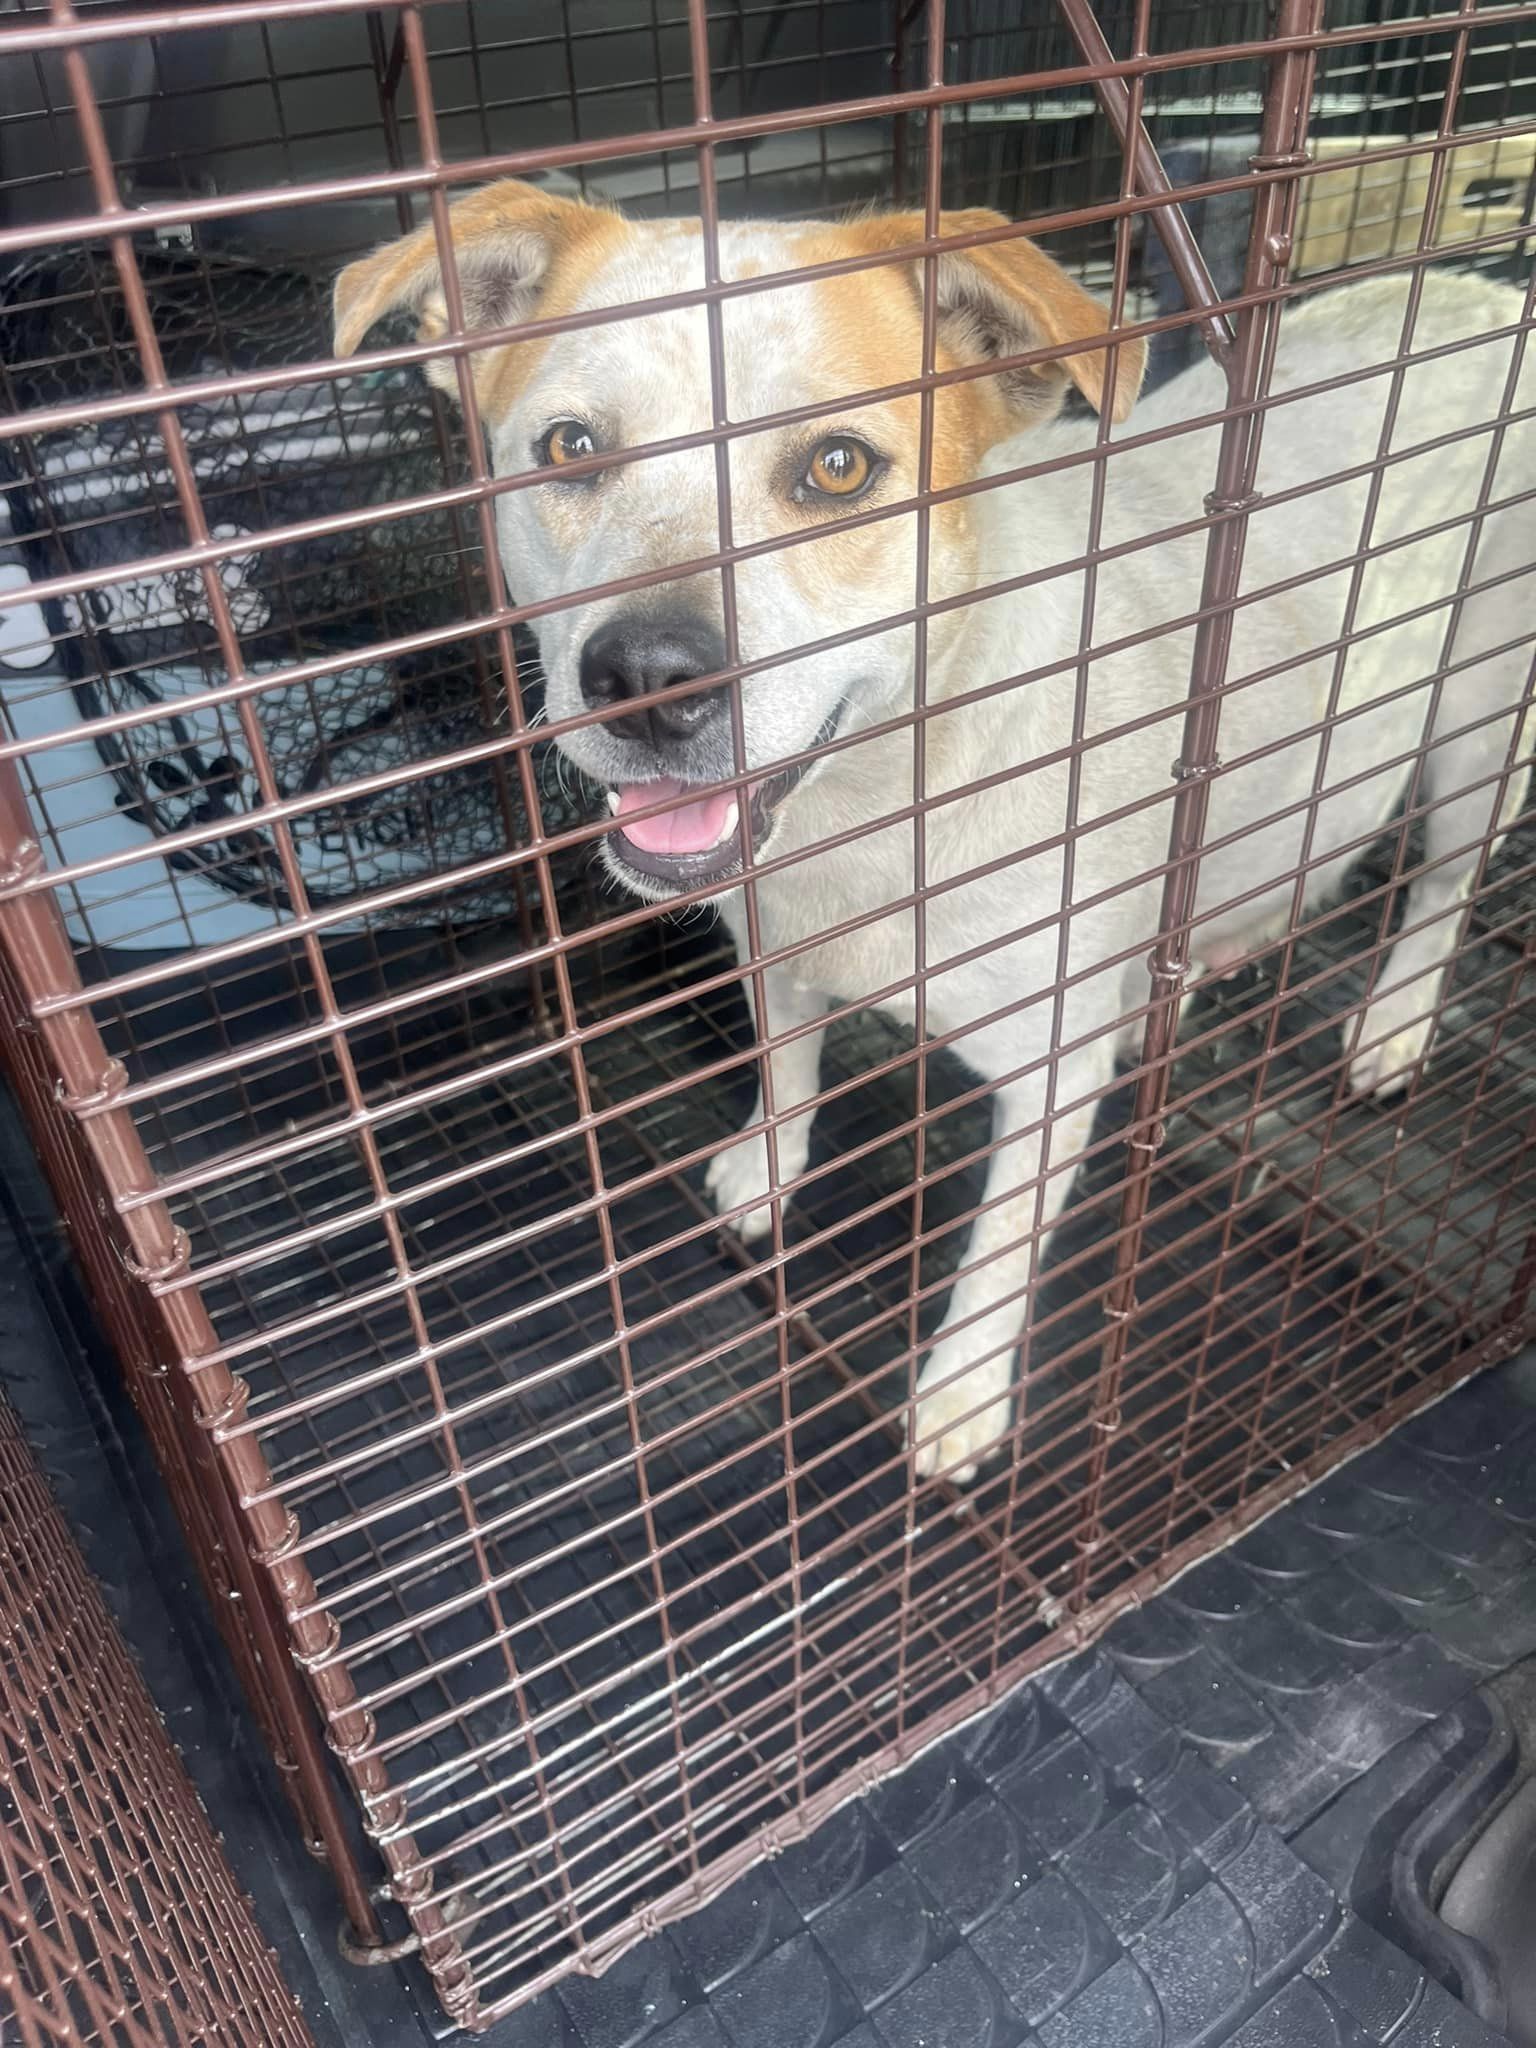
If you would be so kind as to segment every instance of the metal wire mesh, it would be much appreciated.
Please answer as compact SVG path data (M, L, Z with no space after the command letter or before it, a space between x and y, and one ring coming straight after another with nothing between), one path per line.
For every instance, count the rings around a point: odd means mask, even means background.
M175 1429L213 1454L449 2014L480 2027L568 1969L598 1969L658 1917L679 1912L1530 1328L1531 837L1517 810L1528 764L1530 485L1499 459L1526 439L1536 10L1264 9L816 5L404 10L397 22L344 0L227 1L220 30L169 12L70 13L60 1L4 25L18 171L4 192L5 778L0 788L0 938L68 1112L38 1130L110 1197L99 1225L155 1303L187 1401ZM747 837L737 956L703 882L658 907L612 889L593 857L613 821L566 743L629 710L548 696L540 660L573 607L713 578L723 593L719 652L657 702L725 693L739 814L761 793L742 721L791 648L757 648L732 594L805 535L756 535L735 467L764 436L859 399L913 407L918 459L898 495L845 530L910 535L911 569L889 615L851 623L827 588L814 644L836 651L899 629L913 649L905 694L776 753L801 840ZM640 567L614 558L533 600L495 520L550 486L499 438L489 368L514 332L575 350L640 295L706 311L694 424L644 459L705 453L719 493ZM1004 475L939 475L935 419L979 377L1059 375L1085 336L1037 333L967 365L939 335L941 265L1009 244L1011 228L941 206L1002 206L1105 302L1118 355L1147 340L1153 395L1209 348L1221 369L1199 418L1081 422L1081 446L1011 441ZM921 346L878 377L865 351L738 415L724 340L786 285L720 251L731 221L801 222L893 195L915 209L883 248L796 244L818 288L907 261L921 302ZM702 276L578 308L521 304L476 323L477 274L449 244L447 193L505 172L651 220L701 215ZM1368 460L1281 479L1295 391L1271 386L1282 302L1303 313L1341 270L1400 286L1393 334L1337 379L1387 414ZM933 535L980 495L1087 474L1085 530L1049 564L945 589ZM955 884L987 872L1019 886L1013 926L975 931L1001 1016L1047 1019L1010 1074L977 1062L927 950ZM991 1270L1017 1371L981 1463L924 1422L919 1376ZM436 231L446 331L393 311L345 368L330 360L328 283L341 259L421 219ZM1448 934L1431 1065L1398 1048L1407 1085L1384 1107L1350 1093L1348 1036L1380 1009L1390 940ZM957 676L945 621L1015 585L1082 612L1068 656ZM1426 636L1392 693L1414 707L1403 757L1351 773L1346 671L1397 618ZM954 716L1059 687L1072 717L1052 756L936 771ZM881 827L912 844L891 896L807 935L776 911L826 860L856 871ZM1392 496L1406 460L1475 478L1430 530L1457 558L1377 607L1372 576L1420 544ZM1192 563L1188 603L1118 641L1095 627L1094 589L1149 550ZM767 1237L724 1229L704 1176L754 1115L772 1132ZM798 961L826 968L831 1018L804 1167L782 1064L820 1019L777 1016ZM1274 519L1319 520L1342 484L1361 493L1343 558L1259 576ZM1097 908L1141 890L1083 1082L1079 996L1106 962L1072 947ZM943 872L945 819L1058 769L1009 842ZM1473 411L1393 432L1403 396L1495 341L1504 350ZM1301 738L1316 766L1271 817L1224 814L1223 781ZM896 901L913 933L892 985L840 985L825 955L879 925ZM894 739L904 779L871 816L813 809L840 765ZM1051 1146L1009 1182L989 1102L1024 1074ZM1142 640L1178 681L1105 730L1094 689ZM1244 621L1327 577L1339 597L1245 669ZM1128 536L1116 499L1139 449L1193 480ZM360 1939L381 1939L346 1830L318 1819ZM1266 738L1244 709L1322 676L1310 713ZM1139 763L1110 820L1094 813L1095 762L1129 743ZM1094 834L1141 817L1159 851L1107 872ZM1438 279L1454 272L1496 312L1452 333ZM1211 952L1243 901L1284 884L1284 909ZM312 1728L269 1702L323 1806ZM1003 978L1020 927L1049 957L1030 987ZM1378 772L1396 774L1394 815L1350 798ZM1295 848L1267 870L1258 832L1291 820ZM1319 897L1311 872L1354 855L1348 888ZM1470 678L1500 663L1517 681L1473 704ZM1220 861L1233 901L1197 894Z
M32 2048L58 2041L143 2045L217 2038L264 2048L306 2048L312 2038L227 1864L165 1729L8 1406L0 1400L0 1613L7 1652L0 1668L0 1739L6 1759L0 1798L0 1959L8 2036Z

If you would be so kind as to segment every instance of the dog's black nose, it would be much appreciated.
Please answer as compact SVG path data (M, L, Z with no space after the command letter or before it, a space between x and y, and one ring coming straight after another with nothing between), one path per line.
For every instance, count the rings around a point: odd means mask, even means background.
M658 704L645 701L668 686L715 673L726 664L726 650L720 630L708 620L693 615L653 618L635 615L611 620L588 639L581 653L579 676L584 701L595 708L629 701L637 707L632 712L605 722L609 732L657 743L687 741L721 710L730 685L726 684Z

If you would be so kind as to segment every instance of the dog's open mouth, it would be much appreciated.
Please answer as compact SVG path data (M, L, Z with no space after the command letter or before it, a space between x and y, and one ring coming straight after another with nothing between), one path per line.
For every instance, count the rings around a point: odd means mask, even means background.
M689 796L696 785L669 777L611 788L606 798L615 822L609 834L610 851L624 867L654 883L667 883L680 891L729 878L745 865L740 800L734 789ZM814 761L802 760L747 785L753 856L760 859L772 829L776 811ZM835 736L841 705L816 734L810 753ZM649 817L634 816L665 801L669 808Z

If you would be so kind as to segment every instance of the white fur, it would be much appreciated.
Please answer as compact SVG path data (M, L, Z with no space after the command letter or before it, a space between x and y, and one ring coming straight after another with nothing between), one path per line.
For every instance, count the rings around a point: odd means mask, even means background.
M1173 785L1177 715L1084 754L1077 816L1105 822L1076 841L1068 964L1073 983L1052 1033L1063 857L1051 847L932 898L927 911L926 1018L996 1090L997 1153L942 1329L921 1373L915 1421L919 1471L968 1476L1010 1429L1012 1355L1037 1254L1072 1185L1070 1171L1041 1178L1048 1069L1055 1069L1049 1164L1078 1153L1112 1068L1121 1018L1145 1002L1161 881L1169 804L1109 815ZM1315 731L1246 768L1243 758L1322 716L1351 584L1350 567L1235 612L1229 682L1285 662L1283 673L1225 697L1191 953L1228 961L1287 928L1320 742ZM1071 669L930 721L927 789L955 797L928 814L926 868L930 885L1048 840L1067 824L1068 769L1044 762L1072 738L1076 678ZM758 884L762 945L803 949L765 979L773 1036L915 973L913 919L906 908L827 944L817 934L913 890L913 829L903 821ZM695 309L592 330L551 347L495 438L497 469L524 469L539 424L572 413L632 445L709 425L706 315ZM535 600L710 552L717 542L714 458L708 448L638 465L604 487L578 540L554 531L536 489L501 500L503 551L516 595ZM1308 905L1337 886L1352 842L1384 824L1410 773L1379 765L1419 748L1450 615L1444 608L1357 643L1345 665L1339 707L1355 710L1410 682L1422 686L1336 728L1314 818ZM1186 697L1194 633L1159 629L1198 606L1206 540L1172 537L1100 566L1091 643L1149 637L1088 669L1085 730L1091 738ZM1531 665L1527 647L1458 672L1445 685L1422 775L1431 858L1476 842L1520 808L1527 761L1501 783ZM741 691L749 768L804 748L842 698L845 734L911 706L913 631L908 625L750 677ZM1358 1028L1350 1081L1360 1093L1387 1090L1421 1059L1477 856L1472 850L1412 884L1400 943ZM912 605L916 522L906 515L879 527L878 569L847 589L818 584L805 546L742 566L736 577L742 658L756 661ZM1077 654L1084 581L1071 572L976 604L930 627L929 703ZM728 303L725 320L728 413L738 421L843 392L847 380L810 285ZM974 567L935 552L933 596L1052 568L1086 546L1092 466L1083 465L973 500ZM1379 280L1317 298L1285 316L1271 389L1281 393L1396 356L1407 297L1403 280ZM774 859L911 803L914 748L909 730L843 751L812 772L782 808L765 854ZM1264 427L1258 486L1267 495L1373 460L1392 381L1385 375L1272 411ZM1103 537L1109 547L1198 519L1215 474L1218 428L1209 426L1109 459ZM1252 513L1242 563L1245 594L1355 554L1369 490L1362 479ZM1393 450L1499 414L1512 353L1508 338L1410 371L1400 401ZM1493 441L1482 434L1387 470L1371 532L1376 546L1472 508ZM1387 552L1365 569L1355 614L1358 630L1455 591L1472 529L1464 526ZM1418 349L1518 322L1520 295L1467 277L1430 275L1413 337ZM810 1030L771 1058L780 1183L804 1170L821 1035ZM620 303L700 281L697 235L659 233L592 282L589 304ZM538 627L554 720L581 711L575 664L585 637L622 599L553 613ZM772 480L783 434L732 443L734 539L779 531ZM1451 658L1463 662L1536 620L1536 571L1465 605ZM1121 435L1219 411L1223 380L1206 364L1149 397ZM1536 559L1536 516L1524 506L1484 523L1472 575L1482 579ZM752 1135L714 1161L709 1183L723 1207L740 1209L770 1195L764 1140ZM992 451L992 472L1089 447L1093 424L1058 420ZM1524 424L1508 432L1491 494L1496 499L1536 482L1536 438ZM568 735L565 751L600 781L624 780L623 748L597 728ZM775 229L726 230L725 266L775 262ZM949 971L945 961L1038 922L1040 929ZM827 421L878 435L881 409ZM734 889L722 909L741 946L744 908ZM746 1207L746 1235L767 1228L767 1208ZM1011 767L1019 773L980 795L970 785ZM1515 408L1536 400L1536 373L1526 372ZM910 1021L910 990L884 1006ZM1461 739L1444 735L1506 709Z

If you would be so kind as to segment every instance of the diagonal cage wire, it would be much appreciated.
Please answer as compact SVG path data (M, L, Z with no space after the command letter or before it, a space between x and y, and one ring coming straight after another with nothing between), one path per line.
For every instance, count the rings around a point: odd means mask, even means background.
M318 0L106 15L53 0L0 29L24 89L4 112L21 167L4 188L0 810L0 942L28 1024L12 1063L116 1331L153 1325L178 1393L135 1379L195 1547L232 1528L250 1552L236 1655L257 1690L287 1637L301 1678L264 1705L360 1947L416 1944L452 2019L476 2028L693 1904L1531 1329L1530 834L1512 815L1530 752L1519 718L1470 694L1490 661L1531 678L1529 484L1507 458L1529 439L1535 8L1061 7L652 7L609 21ZM696 783L744 821L740 958L696 884L660 908L613 892L593 858L612 824L565 749L631 712L556 701L539 659L585 606L719 588L719 659L651 694L659 711L721 696L730 758ZM709 501L664 557L527 596L508 525L552 487L496 434L495 366L507 348L575 351L667 317L701 323L697 423L575 461L595 494L696 457ZM819 533L759 530L741 479L765 441L910 407L913 474L841 529L870 548L912 549L905 586L849 623L833 599L793 648L754 642L752 578L816 560ZM697 273L617 301L484 316L449 201L500 174L700 229ZM790 654L875 660L893 638L910 651L911 697L787 751L800 817L825 779L894 746L903 767L887 803L786 844L754 823L754 709ZM948 475L941 422L1000 378L1176 376L1209 346L1221 375L1193 420L1098 419L1070 451L1021 437L985 474ZM731 339L797 290L874 293L911 275L920 332L910 360L758 404ZM939 328L949 266L1018 249L1018 221L1107 307L1107 328L958 361ZM945 521L1079 474L1088 517L1058 559L945 587ZM440 330L383 324L335 360L327 299L344 258L425 227L443 283ZM1401 293L1400 332L1351 370L1276 381L1278 335L1345 274ZM1018 1384L979 1475L923 1448L937 1344L965 1333ZM1070 654L955 681L944 649L984 603L1060 591L1078 620ZM1061 746L945 781L957 721L1059 687L1070 710ZM1397 758L1344 769L1360 723L1344 679L1392 631L1435 647L1389 694L1406 721ZM1213 903L1199 883L1269 822L1296 826L1285 917L1211 959L1212 937L1275 879L1260 870ZM1272 481L1298 409L1339 384L1382 412L1366 459ZM940 938L958 890L991 880L1018 902L962 952L998 977L986 1017L947 1014ZM910 853L888 898L797 933L779 906L898 837ZM913 937L898 969L801 1014L784 990L902 913ZM1193 601L1118 638L1102 596L1123 565L1186 552ZM1348 489L1361 507L1344 554L1268 575L1251 568L1277 518L1310 519ZM1213 814L1225 777L1279 763L1298 735L1314 747L1304 792L1266 821ZM1447 980L1371 1037L1389 955L1451 921ZM762 1142L770 1228L746 1242L705 1178L743 1130ZM1501 371L1477 417L1411 420L1406 396L1499 346ZM1478 474L1468 498L1415 528L1380 511L1435 456ZM1178 691L1105 725L1099 681L1138 650L1178 668ZM1146 455L1201 479L1167 517L1125 529L1122 479ZM1028 829L954 872L943 848L963 807L1013 803ZM1339 588L1337 628L1257 659L1252 621ZM1447 335L1432 312L1448 271L1497 282L1498 320ZM899 202L891 237L849 253L814 226L846 203ZM1244 747L1242 720L1323 666L1313 715ZM788 265L736 264L735 227L769 218L810 236ZM1323 820L1389 769L1400 806L1328 837ZM1157 768L1106 810L1096 763L1131 744ZM965 1059L980 1023L1035 1033L983 1078ZM1390 1106L1355 1101L1348 1069L1370 1057L1406 1072ZM1098 953L1082 937L1139 888L1151 921ZM1097 848L1124 826L1158 852L1107 873ZM1111 967L1132 994L1086 1023L1085 992ZM1457 559L1446 588L1412 580L1430 540ZM1044 948L1039 986L1004 983L1019 946ZM1437 1027L1429 1064L1393 1049L1424 1015ZM999 1132L989 1103L1014 1088L1038 1107ZM1317 876L1348 853L1349 885L1319 901ZM960 1423L996 1406L957 1378ZM809 1098L794 1075L827 1028Z

